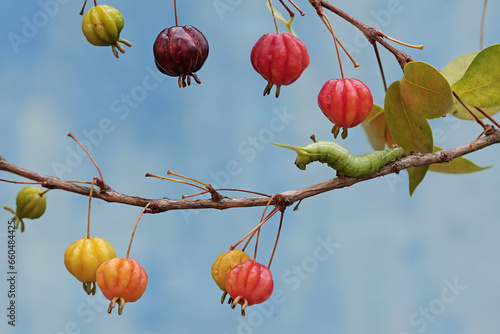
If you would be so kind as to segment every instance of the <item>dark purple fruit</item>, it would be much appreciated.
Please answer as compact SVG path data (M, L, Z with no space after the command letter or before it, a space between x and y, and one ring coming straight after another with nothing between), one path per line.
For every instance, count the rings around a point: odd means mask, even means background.
M189 26L175 26L162 30L154 42L153 48L155 63L160 72L170 76L179 77L179 87L185 87L191 84L191 76L198 84L202 83L195 73L201 68L208 56L209 50L209 46L205 37L196 27Z

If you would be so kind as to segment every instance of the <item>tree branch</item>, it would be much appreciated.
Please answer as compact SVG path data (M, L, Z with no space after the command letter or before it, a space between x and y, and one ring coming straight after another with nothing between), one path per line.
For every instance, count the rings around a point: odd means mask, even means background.
M449 162L454 159L500 142L500 130L495 130L490 134L478 140L474 147L468 144L454 148L426 154L416 153L396 161L385 166L375 173L365 177L359 178L346 177L342 176L300 189L286 191L281 193L285 201L285 205L291 205L295 202L337 189L351 186L357 183L393 173L398 173L403 170L412 167ZM224 209L240 207L266 206L270 197L262 196L232 198L223 196L218 202L211 199L190 200L168 199L170 198L152 199L122 194L110 188L93 191L93 197L109 202L121 203L127 205L143 207L150 203L147 213L158 213L173 210L202 209L210 208L215 209ZM10 163L0 155L0 170L38 182L44 187L51 189L57 189L83 195L90 196L90 187L83 186L61 180L52 176L41 175Z

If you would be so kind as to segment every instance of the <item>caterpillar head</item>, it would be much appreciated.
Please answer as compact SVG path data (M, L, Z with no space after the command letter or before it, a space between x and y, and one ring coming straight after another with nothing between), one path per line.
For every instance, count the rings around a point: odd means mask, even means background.
M293 150L297 153L297 157L295 161L295 164L299 169L304 170L306 169L306 165L314 161L315 160L310 154L310 153L305 150L303 146L298 146L290 145L275 143L271 143L271 144Z

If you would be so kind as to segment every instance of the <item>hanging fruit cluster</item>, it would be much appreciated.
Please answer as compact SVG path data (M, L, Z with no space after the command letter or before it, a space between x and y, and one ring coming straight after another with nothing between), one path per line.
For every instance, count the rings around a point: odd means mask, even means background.
M141 298L147 288L148 276L145 270L135 259L129 258L130 249L134 234L140 219L142 215L149 205L144 208L135 225L126 258L116 257L116 253L112 245L105 240L97 237L90 238L90 209L94 182L93 180L89 200L89 205L87 227L87 236L76 241L67 248L64 255L64 263L68 271L83 284L84 291L88 294L95 295L98 286L105 297L111 301L108 310L109 314L118 302L118 314L121 315L126 302L134 302Z
M310 58L306 46L291 30L291 24L293 20L293 12L287 8L291 16L290 21L285 22L280 13L279 18L291 32L279 33L276 14L269 0L270 9L273 15L276 31L264 34L255 44L251 50L250 61L252 66L267 82L263 95L270 94L272 87L276 86L275 96L279 97L282 86L290 85L298 80L310 63ZM178 77L178 86L182 88L191 85L192 79L199 85L201 81L196 73L202 68L209 55L209 44L203 33L195 27L190 25L180 26L178 22L176 1L174 0L175 25L163 29L157 36L153 44L153 54L156 68L163 74L174 77ZM337 44L340 44L326 15L322 11L319 15L334 38L342 79L332 79L324 84L318 95L318 104L323 113L334 125L332 132L335 139L342 128L342 138L347 138L347 129L359 125L369 114L373 105L373 100L370 90L359 79L348 79L344 77ZM130 42L119 37L124 25L124 19L121 13L115 8L105 5L99 5L94 1L94 6L83 17L82 28L85 36L91 44L99 46L112 46L113 53L118 57L118 51L126 52L120 43L131 46Z
M109 314L118 301L119 307L118 313L121 314L125 303L137 301L145 292L148 279L145 269L140 266L136 260L128 258L131 243L140 218L136 221L126 258L116 257L115 248L107 241L98 237L90 237L90 209L94 183L97 178L93 179L90 192L87 227L87 235L71 244L64 253L64 264L69 273L82 283L84 291L89 295L95 295L98 286L105 297L112 301L108 310ZM35 219L39 218L44 214L46 207L46 190L31 186L27 186L20 190L16 198L16 211L7 206L2 206L7 210L16 215L11 219L15 220L15 228L20 227L22 233L25 228L23 218ZM98 180L99 184L104 185L103 180ZM146 205L141 215L147 207Z
M265 302L271 295L274 288L273 278L269 268L272 262L280 234L285 208L280 195L271 196L258 225L234 245L230 246L230 251L220 254L216 259L211 268L212 277L217 285L223 292L221 303L224 303L226 296L230 296L228 303L234 308L239 304L241 305L241 314L245 317L245 311L248 306ZM276 212L281 212L281 217L275 244L268 266L265 266L255 261L260 233L262 225L270 219ZM244 250L255 235L256 235L254 258L252 260ZM270 203L276 199L277 202L275 208L266 216L265 214ZM242 250L235 248L242 242L248 238Z

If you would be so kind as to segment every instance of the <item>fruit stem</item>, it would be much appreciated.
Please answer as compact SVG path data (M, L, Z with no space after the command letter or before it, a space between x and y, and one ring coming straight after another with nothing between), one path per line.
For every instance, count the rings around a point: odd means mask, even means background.
M196 179L186 176L173 172L169 170L167 170L167 175L173 175L179 177L196 182L203 185L203 186L207 187L209 186L205 183Z
M492 118L490 114L486 113L483 109L479 107L475 107L479 112L487 118L493 123L500 129L500 124L493 118Z
M466 110L473 116L477 123L478 123L482 126L484 130L487 130L488 126L488 125L483 122L469 107L455 92L452 92L454 96L459 102L459 103L463 105Z
M91 204L92 198L94 185L95 183L96 177L93 177L90 189L89 196L88 214L87 229L87 239L90 239L90 222Z
M481 20L480 35L480 50L484 49L483 48L484 38L484 31L485 17L487 6L488 0L485 0L483 6L482 16Z
M254 254L253 259L254 263L256 261L256 257L257 253L259 240L260 236L261 229L260 227L257 231L257 235L255 243Z
M86 5L87 1L88 0L85 0L83 6L81 10L80 15L83 15L84 13L84 9Z
M126 258L124 259L128 259L133 239L135 235L136 230L139 222L142 216L146 210L150 205L152 203L148 203L143 209L140 214L137 220L132 233L131 238L126 255Z
M182 195L181 198L184 199L198 196L206 194L210 192L211 191L206 190L205 191L194 194L186 195Z
M291 19L293 19L295 15L293 11L291 10L290 9L284 2L284 0L279 0L282 5L287 11Z
M18 184L37 184L41 185L45 182L33 182L21 181L17 181L2 179L0 179L0 182L4 182Z
M469 144L469 148L472 149L474 149L475 146L479 140L483 135L488 134L489 131L493 131L494 130L493 126L489 125L487 125L487 126L476 139L475 141Z
M256 238L254 254L253 260L255 263L257 252L260 233L260 230L263 224L269 220L279 209L279 208L278 204L267 216L265 216L266 212L269 207L269 206L276 197L280 196L282 195L276 194L272 196L271 197L265 207L261 218L261 222L251 231L235 245L231 248L233 249L242 241L251 235L244 248L246 248L246 247L255 234L256 232L257 234L257 238Z
M384 91L387 91L387 85L384 71L377 45L374 41L372 44L374 49L381 74L384 88Z
M274 8L272 4L272 0L268 0L269 5L271 9L271 11L273 18L277 34L279 34L279 30L277 20L275 15Z
M242 242L247 238L251 236L247 243L253 238L253 236L261 226L271 218L278 210L277 208L274 208L268 215L266 218L261 220L261 222L242 238L236 243L230 247L231 250L234 249ZM268 203L266 207L267 210L267 208L271 200L274 196L273 196ZM246 244L244 248L246 248Z
M385 34L382 34L382 38L383 37L394 42L407 47L418 49L422 50L424 47L424 45L413 45L403 42L402 42L391 37Z
M194 187L201 188L199 189L207 190L207 188L205 187L200 186L196 184L182 180L179 180L172 178L156 175L149 173L148 173L144 176L149 177L155 177L157 178L166 180L180 183L190 185Z
M279 226L276 239L271 256L269 261L268 268L269 270L274 257L280 235L283 221L284 215L284 209L282 209L281 212L281 214Z
M175 19L175 23L177 27L178 25L177 10L176 1L177 0L174 0L174 7Z
M301 15L301 16L305 16L305 12L300 9L294 2L295 1L290 0L289 1L295 8L296 9L298 10Z
M271 197L272 196L264 193L263 193L247 190L239 189L225 188L222 188L218 189L214 189L217 191L228 191L243 192L258 195L267 197Z
M356 68L360 66L359 65L352 57L343 45L338 38L335 37L337 42L348 57L351 61L352 62L354 67Z
M84 10L87 2L87 0L85 0L82 8L80 13L78 14L82 15L84 14ZM94 6L97 6L97 4L96 0L94 0Z
M220 189L206 190L204 191L199 193L188 195L182 195L182 199L184 199L201 195L212 192L212 191L216 192L223 191L229 191L242 192L249 193L262 196L269 197L270 197L270 195L258 192L247 190L240 189L224 188L218 188Z
M92 156L79 140L73 135L71 131L66 134L78 143L77 144L81 147L91 160L95 166L100 176L100 180L99 180L101 183L100 188L106 188L106 184L103 178L103 176L98 165L95 160Z
M329 19L324 12L325 11L321 11L319 14L321 19L331 34L334 40L335 47L338 60L341 74L342 80L344 80L344 75L339 51L338 44L337 45L338 40L333 30L333 28Z

